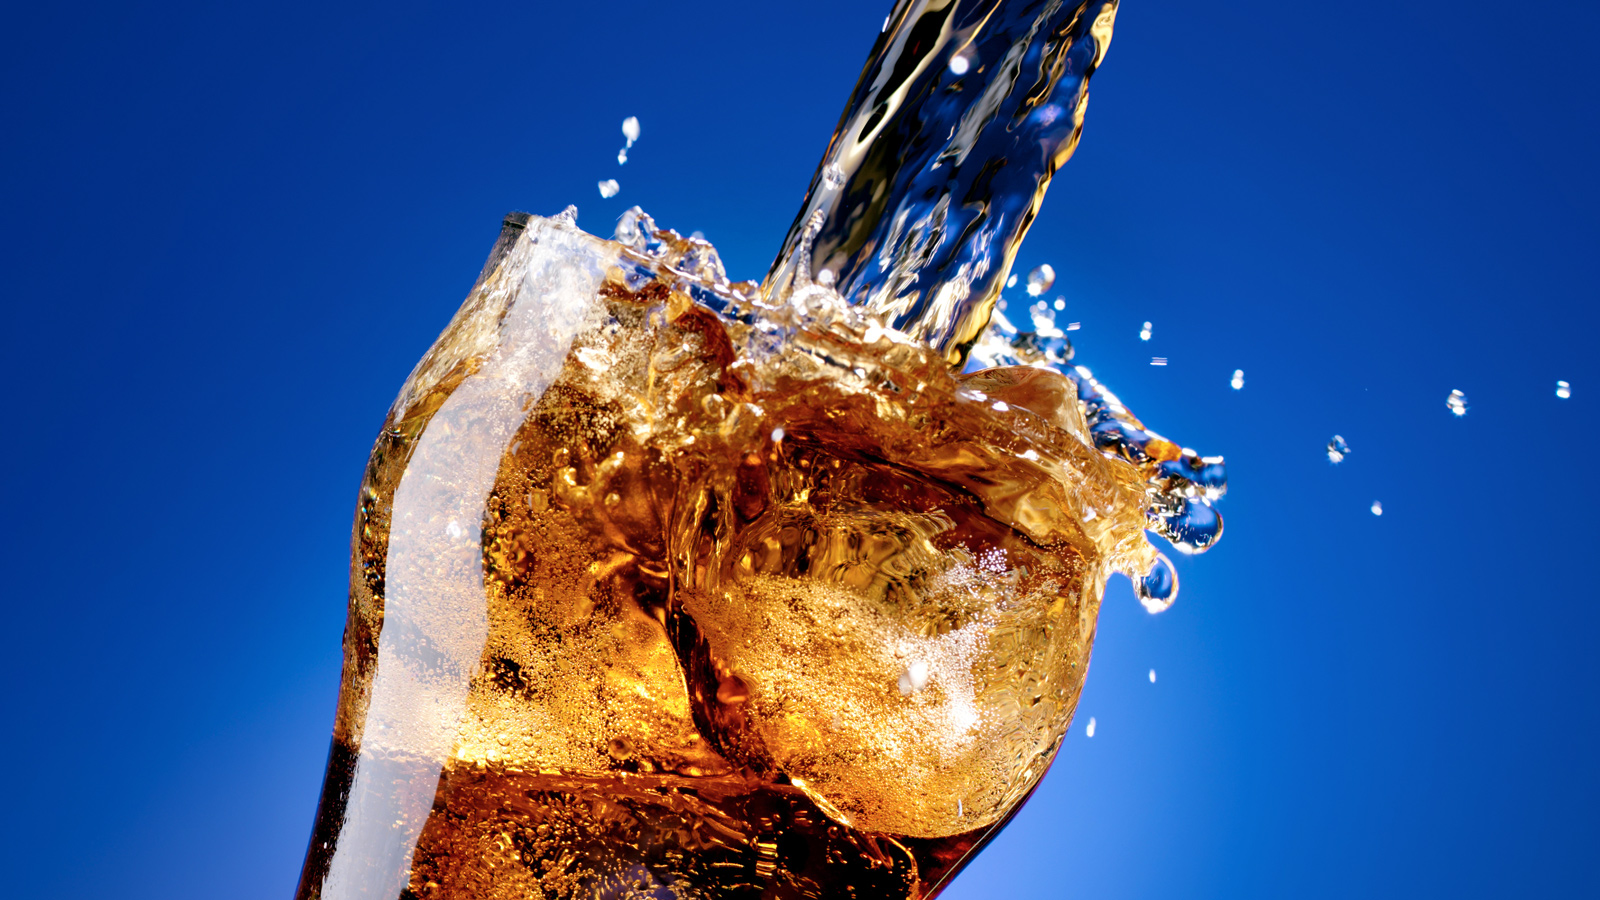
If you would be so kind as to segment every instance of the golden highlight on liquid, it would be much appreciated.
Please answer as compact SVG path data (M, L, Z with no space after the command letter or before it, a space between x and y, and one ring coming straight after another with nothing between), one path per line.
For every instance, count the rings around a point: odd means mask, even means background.
M534 219L408 380L371 455L357 515L344 681L327 784L299 896L482 898L929 897L1036 786L1069 724L1087 666L1102 585L1110 572L1148 569L1142 474L1093 450L1072 384L1050 369L1014 366L955 376L939 354L819 292L767 307L751 287L684 273L705 244L686 240L653 257L584 234L562 219ZM728 303L719 315L694 297Z

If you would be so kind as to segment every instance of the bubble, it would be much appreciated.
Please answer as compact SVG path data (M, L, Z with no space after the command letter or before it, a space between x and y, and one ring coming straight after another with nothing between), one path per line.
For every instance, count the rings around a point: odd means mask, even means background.
M1566 381L1558 381L1555 392L1557 397L1563 399L1568 399L1571 395L1570 384Z
M898 688L903 695L909 695L923 689L927 685L929 678L928 664L920 659L910 663L900 674L897 680Z
M1093 738L1096 731L1096 719L1091 716L1085 730L1086 737Z
M1047 264L1043 264L1028 272L1026 291L1031 296L1039 296L1050 289L1054 283L1056 275L1052 267Z
M1150 341L1152 334L1152 323L1148 321L1143 323L1139 336L1142 341Z
M1459 417L1465 415L1467 411L1467 399L1463 392L1456 390L1452 390L1447 400L1447 406L1453 414Z
M618 194L620 187L619 183L614 179L608 179L603 181L598 182L598 189L602 198L610 198Z
M1148 613L1155 614L1170 608L1176 597L1178 588L1177 575L1170 561L1163 555L1158 553L1155 560L1148 573L1134 581L1135 594Z
M1152 357L1150 365L1155 366L1164 366L1168 365L1168 359L1164 357Z
M638 118L634 116L629 116L623 120L621 128L629 146L636 141L637 141L640 135L640 124Z
M1383 507L1380 501L1374 501L1370 507L1371 513L1375 516L1383 516Z
M845 174L840 166L836 163L831 163L824 168L824 182L827 188L832 190L836 190L843 186L845 182Z
M1235 390L1240 390L1245 384L1243 369L1236 369L1233 374L1230 383L1231 387Z
M1330 462L1336 464L1342 462L1350 452L1350 447L1343 437L1336 434L1329 441L1327 445L1327 454Z
M1149 670L1148 676L1149 682L1153 684L1156 683L1157 678L1155 670L1153 668Z
M963 75L970 69L970 61L964 56L958 55L951 58L949 65L950 72L958 76Z

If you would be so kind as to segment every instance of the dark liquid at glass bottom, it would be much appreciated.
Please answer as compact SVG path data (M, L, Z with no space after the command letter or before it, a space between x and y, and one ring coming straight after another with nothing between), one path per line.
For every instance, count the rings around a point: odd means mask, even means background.
M434 803L412 859L400 900L500 900L504 898L581 898L597 900L684 900L823 898L931 898L1002 823L946 838L924 839L859 832L828 819L798 788L726 776L635 775L583 776L524 773L477 766L448 767L437 783ZM320 810L298 897L339 900L323 893L322 884L343 817L337 810ZM355 761L348 747L334 745L329 776L348 785Z

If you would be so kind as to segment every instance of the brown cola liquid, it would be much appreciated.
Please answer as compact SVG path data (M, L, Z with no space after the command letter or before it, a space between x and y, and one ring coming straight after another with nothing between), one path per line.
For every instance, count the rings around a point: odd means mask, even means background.
M1054 371L1021 367L954 376L936 351L888 332L819 294L808 308L708 309L668 261L640 258L558 220L536 220L408 379L370 458L356 519L345 669L329 771L299 894L303 898L888 898L929 898L1018 808L1048 767L1078 701L1105 575L1145 553L1140 473L1092 450L1071 384Z

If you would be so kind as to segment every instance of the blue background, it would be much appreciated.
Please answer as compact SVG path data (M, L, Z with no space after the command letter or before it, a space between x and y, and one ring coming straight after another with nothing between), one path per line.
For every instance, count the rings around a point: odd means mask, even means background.
M1128 0L1099 74L1079 155L1061 172L1018 263L1054 265L1082 361L1163 434L1230 462L1227 536L1208 557L1179 561L1184 590L1173 610L1152 618L1114 581L1077 723L1034 801L946 895L1165 898L1596 896L1596 636L1599 617L1589 533L1599 376L1592 347L1600 200L1596 5L1405 1L1384 5ZM8 6L0 33L0 284L4 299L3 562L6 893L25 898L288 898L294 886L316 799L336 694L351 513L361 468L388 402L470 286L507 210L581 209L580 224L603 234L629 204L716 242L735 277L759 277L785 232L889 3L446 3ZM623 117L637 114L644 132L625 168L614 162ZM1354 450L1335 468L1322 447L1337 432ZM1469 396L1466 418L1446 411L1450 389ZM595 181L613 176L623 191L602 201Z

